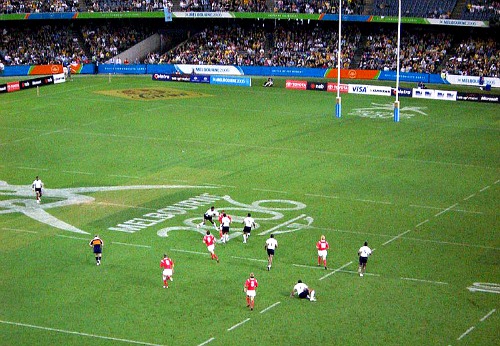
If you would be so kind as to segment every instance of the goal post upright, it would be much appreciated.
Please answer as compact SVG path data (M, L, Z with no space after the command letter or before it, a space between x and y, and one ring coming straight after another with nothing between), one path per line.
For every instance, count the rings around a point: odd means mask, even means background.
M335 110L335 114L337 118L341 118L341 104L340 87L341 65L341 36L342 4L342 0L339 0L339 15L338 20L339 24L338 29L338 55L337 60L338 58L337 71L337 93Z
M400 48L401 26L401 0L398 0L398 19L397 42L397 58L396 81L395 99L396 98L394 105L394 122L399 122L400 118L400 111L399 90L400 68Z

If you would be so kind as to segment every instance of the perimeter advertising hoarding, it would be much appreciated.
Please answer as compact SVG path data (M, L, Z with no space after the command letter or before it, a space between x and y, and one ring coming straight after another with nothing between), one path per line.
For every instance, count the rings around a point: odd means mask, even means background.
M457 95L457 101L481 102L490 103L500 103L500 99L499 95L493 95L474 93L468 93L458 92Z
M6 93L7 91L7 84L0 84L0 93Z
M210 84L221 85L243 86L247 87L251 87L251 79L250 77L240 76L210 76Z

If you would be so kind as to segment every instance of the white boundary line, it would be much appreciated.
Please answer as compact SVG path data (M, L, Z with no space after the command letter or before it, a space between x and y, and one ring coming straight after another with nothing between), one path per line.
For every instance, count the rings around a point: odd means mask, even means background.
M78 332L54 328L44 327L35 325L13 322L1 320L0 319L0 323L13 325L18 326L38 329L42 330L51 331L62 333L89 337L108 340L119 341L127 343L137 344L151 346L163 346L163 345L144 342L126 339L111 337L104 336L93 334Z
M281 302L279 301L275 303L261 311L260 310L260 314L262 314L274 307L280 304Z
M115 244L129 246L138 247L147 248L151 248L151 246L147 245L133 244L118 242L111 242L111 244Z
M474 329L475 329L475 326L473 326L471 327L464 332L461 336L456 339L459 340L460 340L468 334Z
M490 187L489 185L485 187L480 190L480 192L483 192L490 188L491 186Z
M258 234L259 236L267 234L275 230L288 225L306 216L306 214L302 214L298 216L285 222L278 225L266 231L264 231Z
M235 256L231 256L231 258L239 259L243 260L256 261L268 263L268 261L267 260L257 259L251 258L247 258Z
M39 233L36 231L32 231L19 229L7 228L3 227L5 228L2 228L2 230L5 230L17 232L30 233L35 234Z
M75 174L92 175L95 175L95 173L88 172L76 171L71 171L63 170L60 172L64 173Z
M427 219L423 221L416 225L415 228L417 228L430 221L431 220Z
M271 192L284 194L288 194L290 192L284 191L274 190L262 189L256 188L252 188L253 192L254 191Z
M452 209L459 204L457 203L454 204L438 213L433 216L436 217L437 217L443 214Z
M207 253L205 253L193 251L177 249L170 249L170 251L186 253L202 255L210 255Z
M396 236L382 244L382 246L384 246L401 237L405 234L409 233L410 232L412 231L410 230L408 230Z
M422 282L426 283L430 283L444 285L448 285L448 283L446 282L435 281L429 280L420 279L412 278L402 277L399 279L410 281Z
M214 340L215 340L215 337L213 337L200 344L197 346L203 346L209 343Z
M353 261L348 262L350 263L345 264L339 268L336 269L329 273L325 275L319 279L320 281L341 270L353 263Z
M496 312L496 309L494 309L492 310L482 318L481 317L480 321L483 322L488 318L495 312Z
M84 240L89 241L89 239L85 238L77 237L73 236L69 236L65 235L56 234L57 237L67 238L71 239Z
M249 318L248 318L243 321L233 326L226 330L229 331L230 331L236 328L249 321L251 319Z

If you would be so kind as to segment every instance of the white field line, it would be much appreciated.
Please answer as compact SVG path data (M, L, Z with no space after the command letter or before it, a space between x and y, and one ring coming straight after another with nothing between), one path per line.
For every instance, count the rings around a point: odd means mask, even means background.
M339 272L354 274L358 274L358 272L357 271L343 270L339 270ZM379 277L382 275L373 273L366 273L365 271L364 275L367 276L374 276Z
M457 203L453 204L453 205L449 207L434 215L436 217L437 217L443 214L452 209L459 204Z
M110 244L122 245L136 247L147 248L151 248L151 246L147 245L136 244L128 243L116 242L112 241L114 242L110 242ZM61 235L58 234L55 236L59 237L73 239L90 241L88 240L90 239L78 237L73 236Z
M401 277L402 280L413 281L419 282L430 283L442 285L448 285L448 283L446 282L435 281L429 280L417 279L413 278Z
M88 172L76 171L71 171L63 170L60 172L65 173L74 174L91 175L95 175L95 173Z
M457 340L461 340L463 338L468 334L474 329L476 328L473 326L471 327L464 332L458 339L457 337Z
M156 211L157 209L130 205L116 203L102 202L97 202L96 204L100 205L109 206L113 206L127 208L134 209L138 209L150 211Z
M19 229L7 228L4 227L4 228L1 229L3 230L18 232L27 233L37 234L39 232L35 231L32 231Z
M231 256L231 258L239 259L243 260L254 261L263 262L267 263L269 261L261 259L247 258L235 256Z
M249 318L248 318L243 321L233 326L226 330L229 331L234 330L236 328L249 321L251 319Z
M276 193L287 194L290 192L284 191L274 190L262 189L254 188L251 190L255 191L270 192Z
M123 245L127 246L138 247L147 248L151 248L151 246L147 245L134 244L118 242L111 242L111 244Z
M118 175L112 174L108 176L113 177L125 178L138 179L142 177L137 176L121 175Z
M262 314L276 306L280 304L281 302L279 302L279 301L275 303L266 308L261 311L260 310L260 314Z
M353 261L348 262L350 263L345 264L342 266L336 269L325 275L319 279L320 281L341 270L353 263Z
M490 188L492 186L487 186L483 188L479 191L482 192L483 192Z
M45 171L49 171L49 169L43 168L30 167L22 166L17 166L19 167L14 167L18 169L28 170Z
M305 196L314 197L326 198L331 199L340 199L340 197L336 196L323 195L317 194L313 194L305 193Z
M401 237L405 234L409 233L410 232L412 231L410 230L408 230L396 236L382 244L382 246L384 246Z
M427 219L423 221L416 225L415 228L417 228L430 221L431 220Z
M214 339L215 341L215 337L213 337L200 344L197 346L203 346L213 341Z
M120 338L103 336L99 335L80 332L66 330L54 328L44 327L35 325L13 322L0 320L0 323L13 325L18 326L31 328L49 331L82 336L101 339L116 341L127 343L143 345L152 346L162 346L164 345L157 344Z
M442 208L438 207L421 205L411 204L410 207L416 208L429 209L438 210L442 210ZM452 211L462 213L481 214L485 214L483 212L473 211L461 209L455 209Z
M86 238L84 238L72 236L62 235L58 234L55 236L59 237L73 239L81 240L85 240L90 242L91 238L90 240Z
M441 241L426 239L422 239L410 237L403 237L403 239L410 240L425 242L440 244L449 245L459 246L468 247L474 247L479 248L496 250L500 250L500 248L480 245L471 244L463 243L457 243L453 242Z
M207 256L210 254L206 253L205 253L193 251L178 249L170 249L170 251L186 253L201 255Z
M318 266L306 265L296 264L292 264L293 266L298 267L313 269L320 269L324 270L324 267L322 266Z
M288 225L306 216L306 214L302 214L294 218L276 226L266 231L264 231L258 234L259 235L264 235L269 233L275 230Z
M476 193L472 194L462 200L466 201L474 197L475 197L476 194L474 194Z
M307 194L306 192L305 196L315 197L333 199L338 199L356 201L368 203L382 204L386 205L390 205L394 204L392 202L382 201L370 200L366 199L346 198L341 197L337 196L333 196L316 194Z
M482 318L481 317L480 321L483 322L488 318L495 312L496 312L496 309L494 309L492 310Z
M393 235L376 233L365 232L355 231L344 230L338 229L334 229L321 227L309 226L309 228L320 230L331 231L335 232L353 234L368 235L372 236L389 237L393 237Z

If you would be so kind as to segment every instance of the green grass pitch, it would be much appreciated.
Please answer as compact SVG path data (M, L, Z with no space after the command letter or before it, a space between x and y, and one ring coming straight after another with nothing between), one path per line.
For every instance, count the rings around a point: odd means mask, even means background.
M286 90L280 80L275 88L261 88L264 79L256 79L252 88L155 82L149 77L100 76L78 78L64 84L30 90L0 96L0 345L427 345L497 345L500 332L500 115L498 105L408 99L402 98L401 122L392 122L392 98L342 95L342 119L334 118L335 93ZM215 248L221 264L211 261L195 225L212 204L234 216L231 235L242 231L241 219L250 211L259 225L245 245L240 235ZM206 193L215 200L184 208L169 219L153 221L153 214ZM290 291L299 278L317 291L317 303L289 298ZM254 312L247 309L242 286L252 271L259 282ZM169 289L163 289L159 262L165 252L175 261L175 273ZM366 240L373 249L364 278L357 275L357 251ZM317 266L316 243L323 233L330 244L327 270ZM264 244L270 232L275 234L279 244L271 271L267 271ZM88 243L96 233L105 241L102 265L97 267ZM30 185L38 174L47 189L40 205L36 205ZM112 231L134 221L134 232Z

